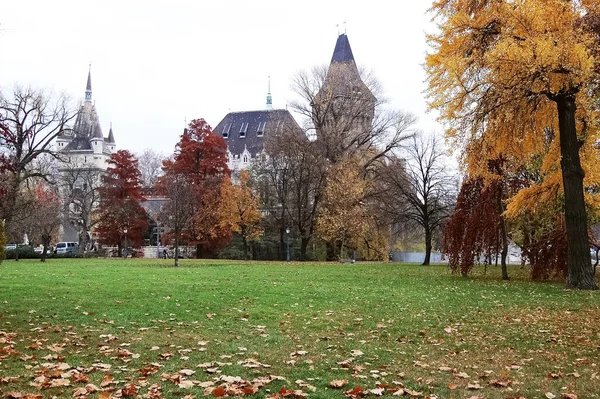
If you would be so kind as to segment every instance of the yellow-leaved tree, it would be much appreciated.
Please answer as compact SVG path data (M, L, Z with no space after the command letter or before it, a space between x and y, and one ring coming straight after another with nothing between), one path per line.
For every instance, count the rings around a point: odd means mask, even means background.
M359 164L351 159L346 159L331 166L324 191L324 196L319 214L317 218L317 231L323 239L333 244L335 251L340 259L344 258L344 251L346 247L357 249L361 238L367 231L368 227L367 221L368 213L364 200L367 187L366 180L362 177Z
M534 185L512 199L508 208L533 206L536 201L527 201L531 194L538 196L546 191L563 193L568 250L567 260L568 270L566 287L582 289L598 289L589 252L585 187L598 183L597 152L594 146L598 139L597 71L600 65L596 56L600 48L597 37L600 0L436 0L432 7L440 30L428 37L432 51L427 57L429 107L439 111L441 120L447 124L446 134L455 147L464 151L463 161L470 175L481 176L487 173L487 160L505 157L525 161L542 146L549 133L556 137L544 160L542 185ZM587 205L594 206L591 196Z
M227 218L230 222L233 231L240 234L243 242L244 254L244 259L248 259L248 243L261 237L264 232L260 224L262 217L259 207L259 200L258 196L250 186L250 175L246 170L242 170L239 176L239 180L238 184L228 184L229 193L223 197L228 198L227 203L228 203L230 216Z

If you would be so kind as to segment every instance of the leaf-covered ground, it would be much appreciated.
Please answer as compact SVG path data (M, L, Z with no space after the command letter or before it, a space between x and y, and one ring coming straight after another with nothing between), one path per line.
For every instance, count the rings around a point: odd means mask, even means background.
M496 268L468 279L450 275L444 266L427 267L395 264L296 264L183 261L178 269L161 260L75 260L5 261L0 267L0 398L105 398L118 397L145 398L262 397L275 398L411 397L452 398L596 398L600 389L600 293L567 291L555 283L532 283L521 277L528 273L518 267L511 268L512 282L501 282Z

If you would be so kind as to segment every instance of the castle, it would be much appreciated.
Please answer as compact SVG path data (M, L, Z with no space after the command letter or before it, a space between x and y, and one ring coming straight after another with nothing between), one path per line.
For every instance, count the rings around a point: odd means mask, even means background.
M67 155L71 163L77 164L81 167L96 168L106 170L107 166L106 163L112 154L116 151L116 147L113 130L111 126L107 137L104 137L95 105L92 100L91 68L88 75L84 101L81 105L74 125L72 129L66 129L56 140L56 148L57 152Z

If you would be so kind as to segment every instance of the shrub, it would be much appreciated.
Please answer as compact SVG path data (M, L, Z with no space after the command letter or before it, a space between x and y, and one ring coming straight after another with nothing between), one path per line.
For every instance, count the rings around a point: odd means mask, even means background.
M17 254L19 259L41 259L41 254L35 252L32 246L22 246L15 249L6 251L6 259L16 259Z

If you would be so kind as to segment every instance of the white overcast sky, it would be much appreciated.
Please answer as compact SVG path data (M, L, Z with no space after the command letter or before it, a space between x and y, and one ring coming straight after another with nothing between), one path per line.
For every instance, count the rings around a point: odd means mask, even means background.
M148 147L167 154L171 153L183 129L185 119L204 118L214 127L229 111L264 109L267 90L267 77L271 75L271 88L274 108L284 108L294 97L290 89L291 79L298 71L329 63L339 31L344 32L344 23L357 64L372 70L381 82L393 107L413 112L419 117L419 129L441 131L432 115L426 113L423 64L426 51L425 33L432 30L431 15L427 13L431 1L394 1L390 0L352 1L309 0L299 1L244 0L96 1L29 0L9 1L0 2L0 87L10 91L15 83L68 93L77 103L83 99L89 63L92 67L93 96L105 136L112 122L118 148L139 152Z

